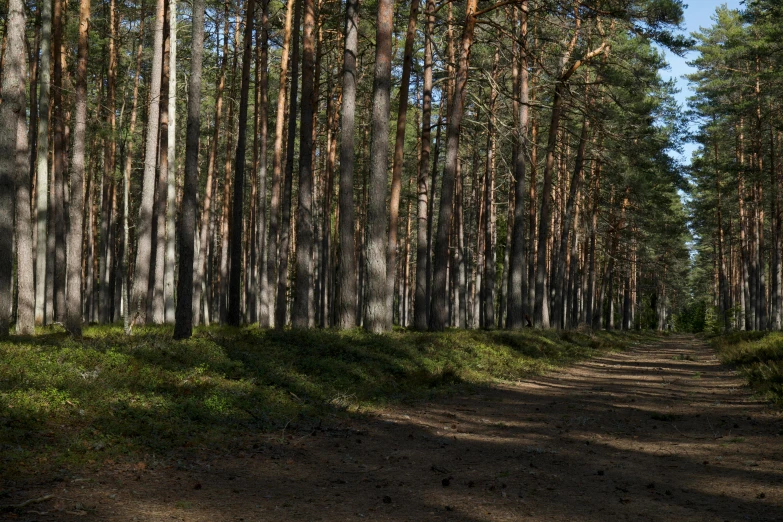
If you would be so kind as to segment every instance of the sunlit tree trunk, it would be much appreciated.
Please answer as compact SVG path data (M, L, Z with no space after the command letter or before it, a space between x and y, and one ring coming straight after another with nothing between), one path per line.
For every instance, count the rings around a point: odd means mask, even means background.
M141 202L138 220L136 224L138 243L137 241L134 281L132 293L133 323L146 323L146 304L152 252L152 226L155 191L155 182L157 151L157 141L160 106L161 78L162 74L165 0L157 0L153 55L149 92L150 102L147 115L147 137L145 147L144 169Z
M279 239L281 199L283 144L285 121L285 108L287 75L289 63L289 53L291 36L292 16L296 0L289 0L287 3L281 53L278 94L276 110L275 138L273 150L272 179L270 202L270 216L268 242L267 267L267 275L270 309L270 319L269 326L275 326L276 308L277 269L279 263L280 253L279 248L280 244ZM271 310L274 302L275 312ZM295 78L292 84L296 83Z
M125 148L125 162L123 170L123 231L122 254L119 271L121 282L121 295L120 306L123 318L125 332L130 334L130 313L128 300L129 268L130 236L129 214L130 184L133 156L133 139L128 139ZM144 36L145 5L142 1L139 12L140 16L139 37L137 46L132 105L128 130L128 136L133 137L137 120L139 89Z
M159 98L160 110L157 181L156 182L154 215L153 220L154 268L150 281L151 305L148 309L148 314L151 313L151 322L155 324L163 324L165 320L165 299L164 290L166 235L167 191L168 170L169 106L168 97L170 78L170 25L169 0L166 0L164 13L161 91Z
M175 323L175 297L174 292L175 286L176 242L176 231L175 227L177 211L176 204L176 178L177 174L176 151L176 108L177 86L177 0L169 0L170 23L169 32L169 80L167 97L168 109L167 164L168 164L166 184L166 235L164 285L164 319L166 323Z
M411 0L405 43L401 78L400 82L398 112L392 170L389 218L389 233L387 249L387 285L386 292L388 312L391 314L395 281L395 269L397 262L397 243L401 182L404 159L405 135L407 116L410 79L411 72L414 40L416 35L416 28L419 6L419 0ZM391 316L387 319L387 326L390 327L392 321Z
M386 233L386 209L389 122L391 79L391 63L394 1L390 0L379 0L376 22L376 44L373 92L372 124L372 137L370 151L370 171L368 191L368 212L365 226L367 274L367 302L364 313L364 327L371 332L380 333L391 329L390 312L386 295L387 262L386 255L387 238Z
M37 192L36 217L37 236L36 253L36 276L35 321L38 325L44 324L46 319L46 286L47 260L47 212L49 188L49 167L48 163L49 149L49 115L51 75L52 1L44 0L41 6L41 43L38 79L39 86L36 170L37 174L36 187ZM51 301L48 306L52 306Z

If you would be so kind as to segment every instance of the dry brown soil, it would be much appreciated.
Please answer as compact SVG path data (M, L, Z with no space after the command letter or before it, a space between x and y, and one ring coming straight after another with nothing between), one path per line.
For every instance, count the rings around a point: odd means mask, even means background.
M53 495L49 500L29 505L19 513L0 515L13 520L189 521L368 520L497 521L501 520L580 521L648 520L663 521L783 521L783 414L752 398L739 376L719 364L711 350L696 338L681 336L594 359L565 370L512 385L495 386L477 395L446 398L412 407L400 407L349 420L335 419L312 432L278 433L250 437L236 448L175 463L155 461L152 457L134 465L107 464L99 471L59 482L45 481L14 492L7 503Z

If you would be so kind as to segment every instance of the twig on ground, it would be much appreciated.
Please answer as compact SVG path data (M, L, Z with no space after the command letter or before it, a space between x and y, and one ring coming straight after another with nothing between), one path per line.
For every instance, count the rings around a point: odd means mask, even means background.
M29 499L25 501L18 504L12 505L8 505L0 507L0 512L5 512L23 508L29 505L34 504L41 503L52 499L55 495L47 495L37 498Z

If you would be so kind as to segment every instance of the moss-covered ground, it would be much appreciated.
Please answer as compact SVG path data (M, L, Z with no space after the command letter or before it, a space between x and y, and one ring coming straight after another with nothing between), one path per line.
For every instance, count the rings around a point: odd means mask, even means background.
M358 331L263 331L251 327L235 329L213 327L198 329L190 341L172 341L170 327L138 329L128 338L119 327L88 327L82 340L75 340L58 330L42 330L36 337L14 338L0 343L0 465L6 477L80 467L112 459L134 459L144 455L169 456L186 448L202 449L229 444L233 438L287 427L317 425L327 416L353 414L390 404L425 399L435 394L461 392L500 381L514 381L611 350L621 350L654 334L587 333L528 330L521 332L451 331L439 334L398 331L380 336Z

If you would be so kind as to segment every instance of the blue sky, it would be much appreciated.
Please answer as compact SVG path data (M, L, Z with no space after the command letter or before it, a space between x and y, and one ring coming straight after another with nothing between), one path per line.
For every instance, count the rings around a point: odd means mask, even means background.
M741 7L741 0L691 0L684 14L684 34L688 35L702 27L708 27L712 25L711 17L715 12L717 7L724 4L728 7L736 9ZM667 51L666 54L667 60L670 65L670 69L661 72L664 78L670 77L675 79L680 90L676 97L680 105L685 108L688 98L692 93L684 76L694 71L686 62L694 58L694 53L689 53L683 59ZM696 145L687 142L684 146L684 153L681 160L687 164Z

